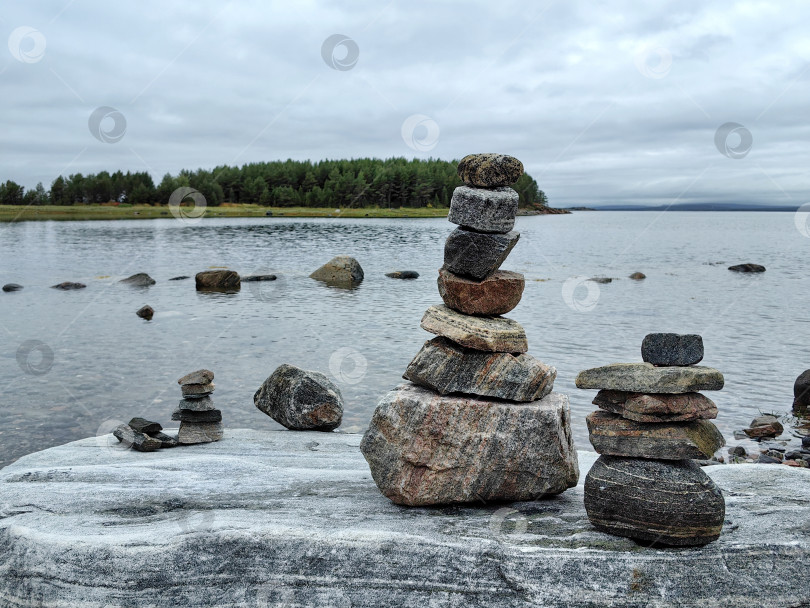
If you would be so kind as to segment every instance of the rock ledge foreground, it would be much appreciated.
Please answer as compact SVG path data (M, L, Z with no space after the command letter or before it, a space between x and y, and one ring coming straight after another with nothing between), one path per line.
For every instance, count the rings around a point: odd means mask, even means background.
M580 451L580 486L536 502L441 508L398 507L379 493L359 449L361 435L226 429L222 442L151 453L120 452L112 435L83 440L23 457L0 471L0 605L99 608L105 606L196 607L231 606L430 607L607 606L800 606L807 602L807 566L810 548L810 470L753 465L716 466L703 468L726 495L726 519L720 539L704 548L649 550L626 539L597 532L589 523L584 509L582 483L597 455Z

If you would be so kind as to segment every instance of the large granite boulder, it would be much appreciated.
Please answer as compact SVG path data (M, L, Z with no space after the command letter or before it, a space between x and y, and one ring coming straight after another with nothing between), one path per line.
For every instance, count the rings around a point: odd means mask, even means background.
M460 161L457 170L459 178L467 185L476 187L489 188L508 186L516 182L525 171L522 162L513 156L493 153L469 154Z
M545 500L513 503L474 504L441 508L399 507L381 495L359 450L361 435L229 429L221 442L145 454L111 448L119 443L110 435L90 438L25 456L0 471L0 604L11 606L198 608L293 606L381 608L420 606L479 608L709 606L732 608L799 606L807 602L807 564L810 557L810 470L757 464L710 466L703 469L726 494L727 523L717 542L685 552L644 548L627 539L598 532L588 521L583 502L584 477L597 455L579 451L580 479L578 486Z
M459 393L523 402L537 401L551 392L556 375L556 369L527 354L493 353L464 348L443 337L438 337L427 342L408 366L403 377L415 383L432 389L443 395Z
M455 274L471 278L477 281L481 281L498 270L518 241L520 236L518 232L512 231L505 234L483 233L457 228L449 236L446 241L444 251L444 268Z
M485 316L506 314L515 308L520 302L525 285L525 281L522 274L515 272L500 270L495 272L482 281L478 282L461 277L445 269L439 269L438 290L446 306L468 315L481 315Z
M641 422L674 422L716 418L718 411L716 404L703 394L694 392L675 394L656 394L634 393L610 390L599 390L592 403L607 411L619 414L625 418Z
M695 459L708 459L726 443L723 436L714 424L706 420L698 420L687 422L653 423L638 422L626 419L618 415L603 411L596 411L586 417L590 443L598 453L614 456L670 460Z
M576 387L583 389L602 389L644 393L684 393L705 390L722 390L724 383L724 377L718 370L702 366L678 367L656 367L649 363L618 363L581 371L576 378Z
M344 403L339 388L323 374L319 372L304 370L288 364L281 364L265 381L254 395L254 403L257 408L290 430L305 430L330 431L341 425Z
M535 500L547 494L558 494L576 485L578 478L578 463L571 436L568 396L552 393L538 401L522 404L510 404L499 401L443 396L411 384L403 384L388 393L379 403L360 447L370 467L373 478L383 495L395 503L412 506L494 501Z
M524 353L528 351L528 343L524 328L516 321L500 317L479 317L462 314L444 305L428 307L422 319L421 327L428 332L445 337L462 346L481 351L513 353Z
M336 287L353 287L360 283L364 278L364 272L358 261L353 257L344 255L340 255L333 258L328 262L313 272L309 277Z
M519 196L516 191L508 187L503 187L492 189L475 188L467 186L459 186L454 191L447 220L469 230L493 233L508 233L513 229L518 206Z
M241 288L241 279L237 272L230 270L209 270L195 274L196 288L199 291L223 291L227 292L234 291L239 291Z
M121 280L119 282L130 286L137 287L147 287L155 284L157 282L146 273L138 273L136 274Z
M702 337L694 334L652 333L645 336L642 342L641 351L643 360L657 366L687 366L697 364L704 358L704 347Z
M714 541L720 536L725 514L725 505L721 491L693 460L666 461L615 457L602 455L589 471L585 484L585 507L592 524L599 530L653 544L680 546L699 546Z

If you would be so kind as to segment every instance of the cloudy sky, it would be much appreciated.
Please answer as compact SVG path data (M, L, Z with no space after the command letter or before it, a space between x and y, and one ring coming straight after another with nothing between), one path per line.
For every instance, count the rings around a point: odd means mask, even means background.
M41 180L47 187L58 174L147 169L158 181L166 171L268 160L396 156L457 159L471 152L494 151L516 155L556 206L723 201L797 206L809 201L810 153L810 3L683 0L669 2L425 1L149 1L91 2L87 0L0 1L0 31L9 44L0 50L1 115L0 180L12 179L30 188Z

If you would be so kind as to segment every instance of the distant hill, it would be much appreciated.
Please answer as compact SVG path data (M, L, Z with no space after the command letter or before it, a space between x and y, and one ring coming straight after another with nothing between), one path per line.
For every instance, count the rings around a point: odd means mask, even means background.
M712 202L704 203L680 203L672 205L645 206L639 205L592 205L593 209L601 211L721 211L782 212L795 212L799 207L798 205L782 206L742 203Z

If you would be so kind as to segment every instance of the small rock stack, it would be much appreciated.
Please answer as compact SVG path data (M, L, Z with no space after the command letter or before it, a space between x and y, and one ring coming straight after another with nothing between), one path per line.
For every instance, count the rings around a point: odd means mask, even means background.
M518 193L510 187L523 173L522 163L514 157L495 154L465 156L457 170L464 184L454 190L448 220L458 226L446 241L443 268L439 271L438 288L445 305L429 307L420 326L438 337L428 341L408 366L403 378L411 380L388 393L378 405L360 447L381 492L395 503L409 505L430 505L473 502L534 500L544 495L561 493L578 482L578 462L571 435L568 396L551 392L557 370L526 354L528 347L525 331L518 322L498 316L510 311L520 302L525 278L519 273L498 270L520 237L513 229L518 206Z
M136 417L131 419L129 423L120 425L112 433L123 446L142 452L151 452L159 449L176 447L178 443L177 438L165 434L162 427L159 423L147 420L141 417Z
M587 417L590 440L595 450L601 455L587 475L585 485L585 507L591 522L598 530L652 544L683 546L708 544L720 536L726 507L721 492L693 459L709 459L725 442L718 429L708 420L717 417L717 407L712 401L696 391L723 389L724 376L716 369L695 365L703 359L703 342L701 336L658 333L647 335L642 344L643 363L614 364L582 371L575 381L579 389L601 389L592 403L602 408Z
M221 410L215 408L210 396L216 387L213 383L214 373L204 368L186 375L179 379L183 398L172 415L172 420L180 421L178 440L180 444L195 444L219 441L223 435L222 415Z

